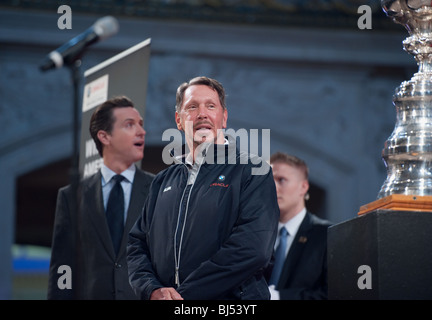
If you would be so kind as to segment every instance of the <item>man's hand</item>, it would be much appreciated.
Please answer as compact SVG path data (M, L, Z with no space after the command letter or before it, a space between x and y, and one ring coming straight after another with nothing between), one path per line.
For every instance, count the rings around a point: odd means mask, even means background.
M170 287L162 287L164 288L160 288L153 291L150 297L150 300L184 300L182 297L174 288Z

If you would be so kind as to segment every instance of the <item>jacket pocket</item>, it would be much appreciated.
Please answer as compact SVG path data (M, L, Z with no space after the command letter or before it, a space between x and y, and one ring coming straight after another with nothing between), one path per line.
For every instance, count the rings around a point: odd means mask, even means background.
M260 276L255 276L249 279L242 284L239 288L237 294L239 300L270 300L270 294L267 283L262 275L258 275Z

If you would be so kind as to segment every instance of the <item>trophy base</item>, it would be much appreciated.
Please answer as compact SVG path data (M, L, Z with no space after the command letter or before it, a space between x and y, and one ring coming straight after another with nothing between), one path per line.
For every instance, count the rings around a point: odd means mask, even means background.
M411 195L393 194L364 205L360 207L358 214L359 216L370 212L379 209L387 210L404 211L419 211L432 212L432 196L419 196Z

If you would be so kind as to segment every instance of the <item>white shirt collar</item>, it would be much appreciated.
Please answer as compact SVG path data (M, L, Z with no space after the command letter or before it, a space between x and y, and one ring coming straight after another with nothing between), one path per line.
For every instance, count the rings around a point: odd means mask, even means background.
M290 236L295 236L306 214L306 208L303 208L301 211L288 221L284 224L283 224L279 222L278 230L280 230L284 226L287 230Z
M102 164L101 169L101 173L103 178L102 181L102 186L103 186L108 183L109 183L112 178L112 177L116 175L116 173L109 168L104 164ZM133 183L136 168L135 164L132 164L132 165L121 173L121 174L128 182Z

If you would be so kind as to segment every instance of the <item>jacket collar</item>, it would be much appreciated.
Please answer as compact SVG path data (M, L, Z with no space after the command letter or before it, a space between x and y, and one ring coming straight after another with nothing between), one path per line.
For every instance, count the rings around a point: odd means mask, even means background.
M237 150L234 138L229 135L225 135L225 144L204 143L200 145L197 149L198 154L195 160L200 164L205 162L211 164L223 164L225 163L232 164L236 163L236 161L238 150ZM170 152L170 155L176 164L193 165L192 155L188 146L185 144L177 148L173 148Z

